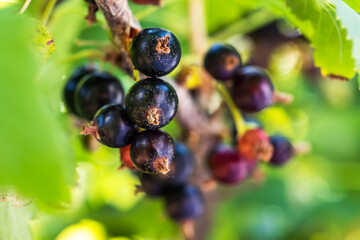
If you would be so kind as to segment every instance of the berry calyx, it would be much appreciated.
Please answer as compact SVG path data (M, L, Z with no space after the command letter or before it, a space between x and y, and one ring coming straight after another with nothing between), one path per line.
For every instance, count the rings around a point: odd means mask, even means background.
M245 180L248 174L249 167L246 159L242 156L234 149L225 145L221 145L216 147L213 151L210 156L209 163L209 167L214 179L221 183L226 184L234 184L239 183Z
M149 78L137 82L131 87L126 96L125 103L129 117L139 126L146 129L157 129L166 125L175 117L178 107L178 99L176 91L171 85L171 84L158 78Z
M63 93L63 97L66 108L67 107L68 111L76 115L78 115L76 112L74 100L74 96L76 87L78 84L82 79L84 77L88 74L93 72L97 70L96 69L89 66L80 66L71 74L66 83L64 87Z
M133 39L131 44L130 53L131 60L135 68L144 74L150 76L163 76L169 73L175 69L179 62L181 57L181 49L180 44L178 40L174 34L167 30L159 28L147 28L139 32Z
M124 107L120 105L110 104L112 105L107 105L101 108L96 114L93 121L90 126L83 126L81 133L85 135L90 134L94 135L98 141L105 145L109 147L118 148L123 147L131 143L138 131L138 127L130 120Z
M170 170L170 165L173 160L175 152L175 145L174 141L171 136L167 133L163 131L159 130L146 130L138 134L133 141L130 150L130 154L132 162L137 169L144 172L149 173L158 173L167 174Z
M173 220L182 222L195 219L199 217L203 214L204 210L204 200L201 192L196 186L188 184L182 184L184 185L175 186L166 190L164 196L165 194L166 206L166 210L168 214Z
M195 166L194 158L192 154L185 144L177 142L175 145L175 155L173 160L170 165L170 171L165 175L157 175L153 177L159 180L158 181L164 183L162 184L168 186L182 184L188 181L194 170Z
M242 136L238 142L238 149L241 154L247 159L251 161L255 161L262 160L267 162L271 159L273 152L273 148L265 131L261 129L252 129L247 131L246 131L244 135Z
M90 120L92 120L97 111L102 107L108 104L123 104L124 100L124 91L122 86L118 79L112 75L108 73L102 72L94 72L87 75L79 82L74 95L75 99L75 104L76 112L83 118Z
M205 56L204 64L205 68L215 79L220 80L226 80L231 78L236 70L241 67L241 58L239 54L236 49L232 46L228 44L218 43L212 45L208 51Z
M250 66L246 66L235 72L232 78L233 82L232 93L233 100L237 107L246 112L257 112L271 105L273 101L273 96L274 88L272 83L269 77L261 68Z
M270 141L274 149L272 158L271 158L269 163L272 165L277 166L281 166L285 164L294 156L295 152L294 148L290 141L285 137L281 135L275 135L270 137Z

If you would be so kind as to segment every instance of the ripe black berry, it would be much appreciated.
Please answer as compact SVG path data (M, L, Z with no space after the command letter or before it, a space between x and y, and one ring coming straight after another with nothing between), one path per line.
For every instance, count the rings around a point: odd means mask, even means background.
M175 146L175 155L174 159L171 164L169 173L165 176L164 175L160 175L157 177L161 178L166 185L172 185L184 183L188 181L195 168L195 164L194 159L192 154L187 147L187 146L182 143L177 142Z
M170 171L166 175L160 174L152 174L140 173L139 177L141 184L137 189L144 192L150 196L160 196L167 188L171 188L176 185L185 184L189 179L194 170L195 165L192 153L189 150L184 144L177 142L175 146L175 156L173 160L170 165Z
M111 104L103 107L97 112L92 123L91 127L84 126L82 130L82 134L93 134L99 142L109 147L116 148L123 147L131 143L138 131L138 127L130 120L124 107L120 105L116 104Z
M226 80L232 77L235 71L236 70L241 67L241 58L239 54L235 48L228 44L218 43L212 45L208 51L205 56L204 63L205 68L215 79L222 80Z
M175 89L171 85L171 84L158 78L150 78L136 82L132 87L131 87L126 96L125 102L127 111L130 118L140 127L148 129L158 129L168 124L174 117L177 111L178 105L178 98Z
M117 78L108 73L102 72L94 72L94 73L86 75L79 83L76 88L75 95L75 108L77 113L82 117L89 120L92 120L97 111L102 107L108 104L123 104L124 100L124 92L123 88L121 84Z
M159 130L146 130L138 134L133 141L131 146L130 153L131 159L136 168L144 172L151 173L158 173L167 174L170 170L170 166L175 154L175 144L173 138L167 133L163 131Z
M197 218L203 214L204 210L204 200L200 190L195 186L188 184L185 184L173 187L166 190L165 194L166 204L166 210L168 214L173 220L177 221L181 221L183 222L187 220L191 220Z
M178 40L173 33L167 30L158 28L148 28L141 31L133 38L130 51L131 60L135 68L144 74L150 76L163 76L169 73L175 69L179 62L181 57L181 51L180 44Z
M157 178L157 175L144 173L140 172L142 173L138 173L141 186L137 186L137 191L146 193L146 195L153 197L158 197L163 195L164 189L165 187L162 181Z
M279 135L275 135L270 137L270 141L273 146L273 155L270 161L271 166L272 165L279 166L283 165L289 161L294 155L294 148L293 146L288 139L283 136Z
M236 71L232 79L233 81L232 95L235 103L241 110L248 112L257 112L267 107L272 104L273 100L273 96L274 88L272 83L268 75L260 68L255 67L251 66L247 66L237 71Z
M209 167L215 180L222 183L227 184L235 184L241 182L247 178L249 168L247 160L242 157L236 150L227 146L221 145L216 147L213 151L210 156L209 163Z
M73 114L77 115L74 103L74 95L76 87L80 81L81 81L84 76L95 71L97 69L86 66L80 66L72 73L67 81L66 85L64 87L63 96L65 104L69 112L73 113Z

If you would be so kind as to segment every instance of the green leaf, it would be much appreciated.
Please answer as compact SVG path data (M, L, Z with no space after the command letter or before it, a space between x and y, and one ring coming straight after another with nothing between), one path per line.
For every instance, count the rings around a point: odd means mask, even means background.
M32 216L32 211L31 206L21 208L11 207L11 203L7 202L0 202L0 239L12 239L31 240L32 238L30 230L28 223Z
M344 2L348 5L354 10L357 12L360 12L360 1L356 0L343 0L343 2Z
M68 143L68 139L58 122L57 115L61 107L51 109L47 100L43 98L42 85L39 81L39 74L42 69L42 61L28 40L30 35L27 20L24 16L4 13L0 11L0 27L3 37L0 38L0 50L1 54L0 65L1 78L0 85L0 97L2 117L0 119L1 132L0 145L0 185L10 185L14 187L21 193L48 202L55 203L60 200L66 201L69 197L69 186L75 183L75 167L72 150Z
M355 69L360 72L360 19L360 15L351 8L341 0L332 0L332 2L335 6L336 8L337 18L341 21L342 27L346 29L347 33L347 37L352 41L352 56L355 60Z
M54 51L55 47L52 35L49 32L45 26L43 26L41 22L37 20L33 19L28 19L28 20L30 24L32 41L35 46L37 50L44 60L48 59L52 53Z
M348 78L354 77L354 61L352 57L352 42L347 38L345 29L341 25L337 18L334 8L323 0L309 0L305 1L301 0L287 0L287 5L295 16L302 21L300 22L293 22L294 25L299 28L310 41L312 45L315 49L314 54L315 64L320 67L324 75L330 75L330 74L342 76ZM312 26L314 30L313 33L304 30L303 22L309 22Z

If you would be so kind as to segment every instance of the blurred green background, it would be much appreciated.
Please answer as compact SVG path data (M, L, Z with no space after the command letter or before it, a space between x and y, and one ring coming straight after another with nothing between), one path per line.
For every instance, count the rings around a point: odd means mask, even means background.
M23 2L0 2L0 87L1 125L0 152L0 192L2 200L8 200L7 194L15 191L16 200L0 202L0 239L74 239L111 239L115 240L183 239L180 228L164 214L162 200L145 198L144 194L135 195L135 185L140 182L129 170L119 171L119 154L117 150L101 147L93 153L86 151L78 134L79 130L64 109L61 97L62 86L75 67L92 59L118 76L127 90L132 83L131 78L108 64L99 61L99 52L110 42L108 29L104 17L98 12L98 22L90 27L84 19L88 8L82 0L66 0L58 2L44 28L33 19L41 20L48 1L33 0L24 16L16 14ZM304 38L298 35L290 25L296 23L307 37L316 35L310 21L302 21L291 15L284 4L297 6L302 1L254 1L250 3L238 0L217 1L205 0L204 7L208 44L217 41L225 41L234 45L241 53L245 62L256 64L266 67L273 80L277 90L294 94L294 102L289 106L275 105L256 115L269 134L282 133L296 142L307 140L312 146L312 153L297 156L287 165L282 168L272 168L264 164L260 166L265 176L264 181L249 180L237 187L220 187L216 192L216 200L211 209L210 225L206 230L206 239L244 239L259 240L268 239L355 240L360 239L360 123L360 96L356 77L350 81L337 81L321 77L319 69L315 68L312 58L313 50ZM183 53L181 65L171 76L175 76L182 66L199 63L199 58L191 51L191 19L189 15L191 0L164 0L161 8L129 4L143 27L164 27L174 32L181 42ZM346 58L352 51L335 41L324 43L325 47L340 50ZM353 56L338 66L339 72L349 75L348 65L354 64ZM174 122L165 128L176 138L179 134L178 125ZM55 48L50 57L51 50L42 43L53 36ZM319 65L326 65L323 61L338 61L330 55L317 60ZM359 4L355 1L345 1L356 10L360 10ZM333 6L326 6L318 11L334 11ZM309 6L316 5L327 1L309 1ZM315 36L311 45L316 48L317 44Z

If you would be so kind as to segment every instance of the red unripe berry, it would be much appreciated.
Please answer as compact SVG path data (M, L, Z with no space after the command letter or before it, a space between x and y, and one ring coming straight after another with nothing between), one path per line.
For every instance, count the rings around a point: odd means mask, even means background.
M130 144L126 146L121 148L120 149L121 168L126 167L132 170L135 170L136 168L133 164L130 157L130 149L131 145Z
M161 4L161 0L130 0L133 2L137 4L144 5L155 5L160 6Z
M238 142L238 149L241 154L246 158L251 161L255 161L262 160L267 162L271 159L273 152L273 148L269 140L269 138L265 131L261 129L252 129L245 132L245 133L240 139Z
M249 167L248 166L248 161L237 152L236 149L227 146L221 145L216 148L212 153L209 160L209 166L213 176L215 180L221 183L228 184L234 184L239 183L245 180L248 174Z

